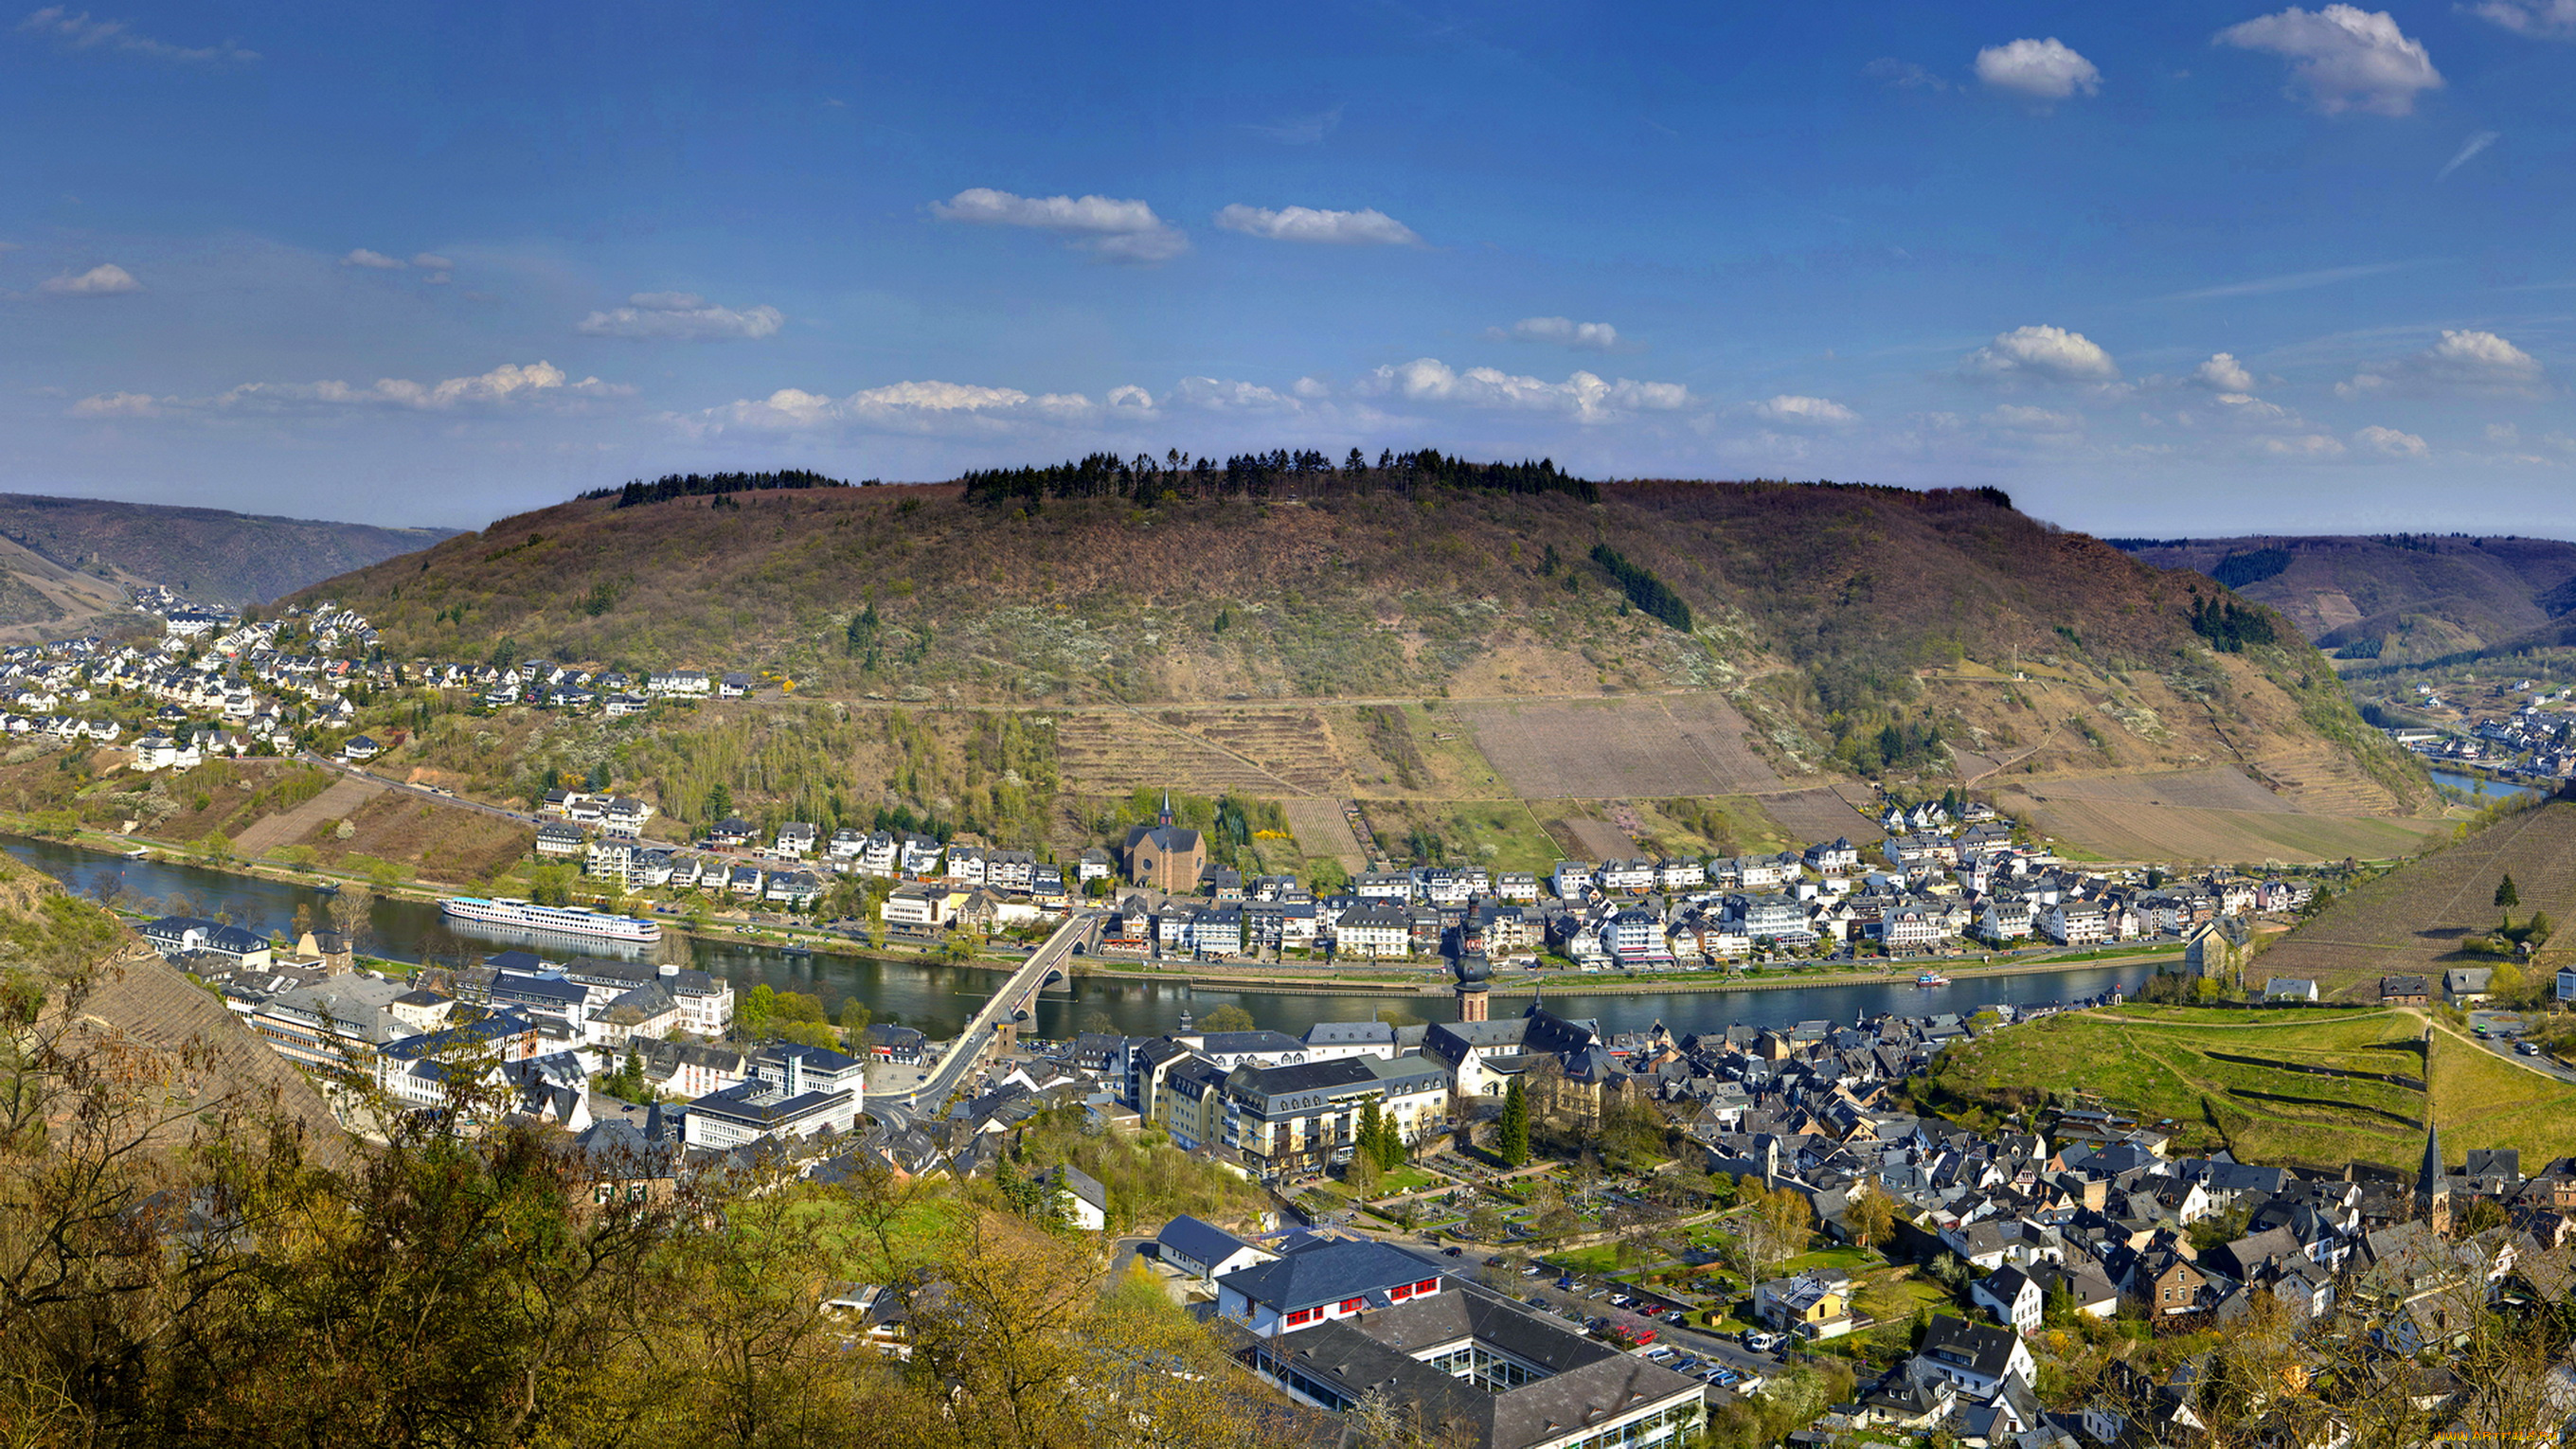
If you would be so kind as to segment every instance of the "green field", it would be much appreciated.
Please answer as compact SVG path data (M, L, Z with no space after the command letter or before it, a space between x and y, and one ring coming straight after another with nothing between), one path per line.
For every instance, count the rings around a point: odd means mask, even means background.
M2421 1156L2425 1093L2390 1083L2320 1075L2293 1068L2306 1067L2423 1077L2423 1017L2397 1010L2271 1012L2132 1006L2115 1013L2071 1013L2002 1032L1946 1053L1925 1088L1933 1106L1992 1115L2074 1093L2092 1093L2105 1106L2177 1125L2176 1150L2207 1151L2224 1145L2251 1162L2335 1166L2354 1159L2407 1167ZM2451 1090L2435 1081L2445 1126L2457 1115L2464 1135L2454 1148L2490 1144L2475 1140L2477 1111L2467 1105L2496 1092L2483 1072L2462 1072ZM2274 1066L2229 1059L2260 1057Z
M2536 1173L2553 1158L2576 1152L2576 1088L2523 1066L2446 1029L2436 1032L2431 1079L2438 1123L2444 1133L2446 1153L2455 1158L2469 1148L2518 1148L2526 1171Z

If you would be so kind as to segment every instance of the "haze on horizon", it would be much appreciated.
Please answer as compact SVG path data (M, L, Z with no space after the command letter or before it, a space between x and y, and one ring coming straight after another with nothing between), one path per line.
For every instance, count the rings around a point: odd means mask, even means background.
M473 4L422 10L108 3L33 9L0 30L12 146L0 210L1 423L9 440L1 489L468 528L590 488L674 470L797 466L891 481L1106 451L1437 448L1476 457L1551 457L1586 476L1786 477L2004 487L2033 514L2109 535L2425 530L2575 535L2571 221L2576 0L2300 7L2239 3L1751 8L1330 5L1296 14L1022 8L971 26L922 9Z

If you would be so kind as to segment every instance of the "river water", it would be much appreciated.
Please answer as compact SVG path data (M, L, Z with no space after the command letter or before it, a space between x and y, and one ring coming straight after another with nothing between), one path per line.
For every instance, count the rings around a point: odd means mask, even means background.
M2498 801L2538 797L2543 792L2533 788L2485 777L2436 768L2428 770L2429 777L2437 784L2468 793L2478 799Z
M519 945L552 959L588 955L669 961L727 976L739 992L759 983L818 994L832 1012L853 995L868 1003L878 1020L900 1022L940 1039L953 1035L996 985L993 971L830 952L801 955L674 932L650 947L451 923L433 903L379 898L362 951L393 960L463 962ZM1990 1004L2039 1004L2099 995L2116 983L2134 991L2152 968L2134 965L1982 978L1938 988L1917 988L1909 982L1741 991L1586 995L1579 975L1547 988L1547 1005L1565 1016L1597 1019L1609 1032L1643 1029L1659 1020L1677 1034L1822 1019L1846 1023L1875 1014L1969 1013ZM1454 1012L1448 996L1401 997L1231 991L1187 984L1083 978L1069 995L1043 994L1033 1030L1040 1036L1063 1037L1105 1018L1109 1029L1139 1036L1173 1030L1184 1012L1201 1016L1221 1005L1241 1005L1260 1026L1298 1034L1317 1021L1367 1020L1389 1006L1435 1021ZM0 848L63 882L75 893L166 913L228 914L234 924L261 931L290 929L299 904L321 916L330 897L309 887L166 861L129 859L49 841L0 836ZM1490 1009L1497 1016L1522 1010L1528 999L1497 990Z

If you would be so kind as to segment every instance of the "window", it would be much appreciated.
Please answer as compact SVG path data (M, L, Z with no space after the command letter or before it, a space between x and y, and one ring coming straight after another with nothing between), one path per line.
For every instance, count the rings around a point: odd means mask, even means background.
M1411 1285L1400 1285L1391 1290L1390 1295L1391 1300L1400 1301L1409 1298L1413 1291Z
M1353 1297L1341 1301L1339 1305L1339 1311L1343 1313L1354 1313L1359 1311L1364 1307L1365 1299L1358 1297Z
M1437 1292L1439 1282L1435 1278L1420 1281L1412 1285L1412 1292L1419 1294L1425 1294Z
M1290 1326L1298 1326L1313 1321L1322 1310L1316 1309L1302 1309L1288 1313L1286 1321Z

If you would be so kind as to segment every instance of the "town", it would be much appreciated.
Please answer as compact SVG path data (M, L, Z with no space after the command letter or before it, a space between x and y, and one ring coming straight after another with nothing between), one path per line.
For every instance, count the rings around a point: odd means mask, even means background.
M2458 1342L2460 1304L2562 1289L2576 1160L2523 1166L2516 1151L2472 1149L2456 1171L2430 1134L2414 1177L2176 1151L2176 1125L2042 1090L2039 1109L1999 1129L1945 1121L1919 1095L1945 1054L2038 1028L2061 1012L2118 1011L2123 999L1703 1032L1610 1032L1537 1003L1495 1015L1493 965L1531 948L1526 909L1550 901L1611 960L1670 955L1665 923L1622 934L1657 885L1707 897L1713 937L1742 912L1647 863L1561 867L1547 883L1425 870L1377 877L1341 906L1208 870L1196 834L1166 821L1134 831L1114 860L1120 890L1041 904L1035 863L912 837L860 836L844 860L890 880L889 924L933 928L974 900L1021 902L1051 933L964 1035L949 1040L684 967L521 948L405 976L359 969L345 937L319 926L289 948L207 919L156 919L143 937L325 1089L358 1132L382 1137L417 1114L557 1135L615 1191L653 1200L752 1163L802 1182L987 1183L1052 1232L1142 1239L1146 1272L1225 1335L1234 1362L1302 1408L1364 1418L1390 1398L1420 1407L1427 1427L1497 1449L1673 1444L1796 1411L1803 1432L1862 1441L1931 1432L1968 1445L2165 1443L2198 1430L2197 1358L2169 1370L2123 1367L2069 1400L2058 1373L2110 1345L2353 1321L2366 1325L2351 1371L2422 1373ZM1320 915L1366 956L1422 950L1446 960L1451 1020L1321 1020L1294 1034L1216 1018L1141 1037L1094 1030L1046 1041L1028 1029L1046 963L1121 952L1232 954ZM2255 912L2297 907L2284 882L2220 881L2027 903L2018 921L2192 933L2173 970L2239 993L2234 950ZM1858 863L1842 841L1797 858L1717 862L1719 884L1808 887L1758 896L1819 913L1852 905ZM2013 879L2008 832L1960 850L1931 806L1890 823L1913 868ZM856 1341L899 1357L910 1337L895 1284L849 1283L831 1299ZM1114 1167L1161 1160L1232 1183L1225 1225L1180 1211ZM2267 981L2256 1000L2314 997Z

